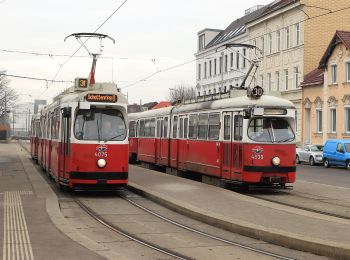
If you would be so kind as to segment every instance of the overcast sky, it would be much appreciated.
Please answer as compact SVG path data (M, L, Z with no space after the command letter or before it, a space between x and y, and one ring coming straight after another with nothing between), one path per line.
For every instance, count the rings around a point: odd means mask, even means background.
M109 35L116 40L115 44L107 40L103 42L104 47L102 57L113 57L113 59L98 59L96 71L96 81L103 82L115 81L129 98L129 103L140 102L161 101L167 99L170 88L183 84L191 86L195 86L195 62L190 63L173 70L159 73L153 77L127 88L123 88L157 71L193 60L197 45L197 32L205 28L224 29L234 20L244 15L246 9L258 4L268 4L271 0L248 0L242 1L226 0L206 1L200 0L128 0L125 4L98 32ZM80 45L74 38L69 38L64 43L64 38L72 33L83 32L92 32L119 7L124 0L103 0L99 1L85 0L62 0L58 1L48 0L35 0L31 1L19 0L0 0L0 6L1 14L0 19L2 35L0 46L0 70L6 70L8 74L40 78L53 79L61 64L66 61L68 57L43 56L4 52L3 50L72 55ZM43 81L35 81L11 78L11 86L21 93L20 102L32 100L24 94L30 94L33 99L47 99L50 103L52 97L72 84L62 83L47 84ZM73 81L75 77L88 77L91 65L91 58L73 58L63 65L57 76L56 80ZM91 40L87 44L91 51L97 50L100 42ZM82 48L76 55L87 55L86 50Z

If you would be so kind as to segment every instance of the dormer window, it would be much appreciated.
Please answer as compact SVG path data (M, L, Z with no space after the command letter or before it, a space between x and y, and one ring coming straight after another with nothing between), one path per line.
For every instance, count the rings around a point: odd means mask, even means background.
M198 43L198 47L199 51L203 50L205 47L205 34L203 34L199 36Z

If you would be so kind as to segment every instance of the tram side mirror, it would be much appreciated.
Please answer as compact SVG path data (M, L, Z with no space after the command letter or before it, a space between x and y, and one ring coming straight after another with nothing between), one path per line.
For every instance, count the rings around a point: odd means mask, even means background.
M243 118L246 119L250 119L251 117L251 109L244 109L243 112Z
M71 116L71 107L64 107L62 110L62 116L65 118L70 118Z

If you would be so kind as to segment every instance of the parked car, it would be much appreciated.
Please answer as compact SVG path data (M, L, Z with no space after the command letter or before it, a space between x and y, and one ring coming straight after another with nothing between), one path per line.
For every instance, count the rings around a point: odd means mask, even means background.
M350 170L350 140L336 139L330 139L328 140L327 140L324 147L323 156L323 162L325 167L327 168L331 166L341 166L345 167Z
M310 145L305 145L304 148L297 148L296 151L296 163L298 164L302 162L306 162L313 166L316 164L322 164L323 162L323 145L316 145L308 144Z

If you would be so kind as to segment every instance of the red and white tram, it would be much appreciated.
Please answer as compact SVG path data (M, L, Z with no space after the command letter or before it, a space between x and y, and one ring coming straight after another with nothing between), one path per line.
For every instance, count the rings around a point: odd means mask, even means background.
M245 96L188 104L182 104L170 107L137 113L129 114L129 158L155 165L163 166L182 171L186 171L191 174L197 173L201 174L203 180L220 180L233 183L247 185L279 185L284 186L288 183L294 183L296 178L295 155L296 151L295 138L295 106L290 101L272 96L264 96L257 98Z
M61 187L77 188L82 187L126 186L128 181L128 149L127 126L127 101L125 97L113 83L96 83L88 87L87 79L77 79L75 86L67 90L55 98L53 103L42 110L39 115L34 116L32 122L31 153L33 158L37 159L42 168L48 172Z

